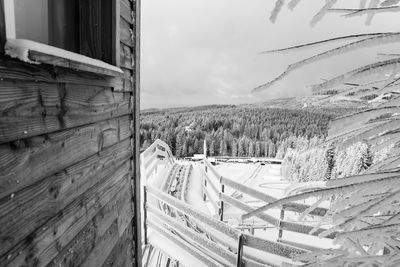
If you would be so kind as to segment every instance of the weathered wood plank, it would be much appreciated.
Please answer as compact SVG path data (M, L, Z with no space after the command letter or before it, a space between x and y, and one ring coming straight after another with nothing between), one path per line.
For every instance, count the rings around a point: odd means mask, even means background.
M140 24L141 18L141 1L136 1L132 1L132 9L135 19L133 27L133 36L132 41L134 45L134 69L132 83L133 102L132 105L132 115L133 119L132 130L133 137L132 148L133 154L137 156L132 158L133 173L131 177L132 194L135 198L134 217L134 222L132 225L136 243L135 250L135 257L134 262L135 266L143 266L142 257L143 253L141 244L142 242L142 228L141 230L142 215L140 211L142 205L141 198L142 191L140 175L140 131L139 133L140 125L140 49L140 36L141 28Z
M130 47L134 47L133 41L132 38L133 32L131 26L124 20L120 20L120 42Z
M122 237L125 231L132 220L133 216L132 205L131 199L132 199L131 193L128 186L125 192L118 200L117 203L117 210L118 214L117 221L117 232L110 235L108 232L106 237L103 236L101 241L96 245L94 249L87 258L83 264L83 266L91 266L95 267L100 266L105 262L108 256L116 245L118 240Z
M18 194L17 191L59 171L99 152L103 149L129 137L131 133L129 115L118 118L50 134L41 136L37 136L0 145L0 178L0 199L6 196L11 198Z
M117 241L119 240L117 219L116 212L117 207L115 203L117 198L119 201L121 198L128 197L128 190L124 189L117 194L116 197L112 200L103 208L100 211L76 236L51 262L48 266L100 266L104 261Z
M0 238L2 245L0 248L0 256L32 232L54 216L96 183L108 175L112 174L120 163L129 159L131 155L129 146L130 142L129 138L102 151L87 159L67 168L61 172L48 177L37 183L27 187L22 190L12 198L8 198L4 201L0 202ZM133 211L127 208L125 202L132 199L128 196L124 203L118 206L121 220L125 220L126 216L133 217Z
M120 43L120 67L123 68L133 70L134 65L133 60L131 49L133 49L127 46L122 43Z
M133 243L133 236L132 229L131 227L127 227L124 233L120 238L118 242L114 247L113 249L104 262L102 266L105 267L110 267L114 266L123 267L129 267L133 266L134 254L132 245Z
M133 1L131 0L121 0L121 3L122 1L125 5L126 6L130 9L131 9L131 5Z
M123 92L132 92L134 89L134 81L133 77L132 70L122 67L121 68L124 72L123 86L121 88L115 89L114 87L114 91Z
M100 66L89 64L74 60L60 57L48 54L33 50L29 50L28 54L28 58L33 61L47 64L55 66L87 72L95 73L100 75L104 75L117 77L121 77L122 73L110 68L107 68ZM112 51L112 49L109 50Z
M119 239L117 217L117 206L116 202L120 201L125 198L130 199L129 190L124 188L104 207L100 211L76 236L57 256L48 266L96 266L100 266L104 262Z
M129 187L125 197L121 198L117 201L117 205L118 221L117 219L118 225L118 232L119 236L122 236L134 216L134 208L132 200L132 193Z
M3 56L0 56L0 78L6 79L32 81L36 82L39 81L47 82L66 83L112 87L115 89L122 89L123 85L123 81L122 77L114 77L87 72L85 72L42 64L38 65L34 64L25 63L18 60Z
M15 246L7 254L0 257L0 265L4 266L8 264L10 266L31 265L35 263L41 266L46 265L57 256L58 258L63 257L64 253L59 253L69 251L63 249L74 244L73 240L85 227L93 218L97 214L99 215L94 218L94 225L96 225L96 234L101 237L116 219L117 214L116 207L116 202L121 195L117 194L129 186L129 169L130 163L127 161L120 164L116 170L93 186L70 204L63 210L43 225L33 232L24 240L20 242ZM100 224L99 220L103 221Z
M8 81L0 81L0 143L6 142L75 127L128 114L130 111L130 95L127 93L119 93L113 92L111 88L107 88L94 86L67 84L46 83L40 82L36 83L6 80Z
M100 266L104 263L107 258L107 257L117 243L119 239L118 231L117 222L115 222L98 241L92 251L86 259L82 264L82 266L92 267L96 267Z
M120 0L120 12L121 18L122 18L128 23L132 24L132 11L130 5L131 4L127 1Z

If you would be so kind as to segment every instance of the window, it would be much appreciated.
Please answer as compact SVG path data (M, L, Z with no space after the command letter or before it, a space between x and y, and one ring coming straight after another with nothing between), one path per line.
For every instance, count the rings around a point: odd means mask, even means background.
M76 53L111 64L117 65L117 45L116 36L118 23L116 20L120 17L116 13L118 1L114 0L4 0L7 40L29 40L28 44L33 44L31 41L59 48Z

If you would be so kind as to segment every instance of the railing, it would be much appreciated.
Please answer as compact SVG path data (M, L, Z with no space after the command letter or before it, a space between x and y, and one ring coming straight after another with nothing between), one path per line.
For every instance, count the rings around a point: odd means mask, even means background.
M150 187L146 187L145 192L155 198L162 203L173 209L178 210L198 225L208 237L200 235L189 227L177 217L173 217L161 211L158 207L147 202L146 209L149 214L146 221L146 225L173 241L179 246L208 266L223 266L227 264L238 266L277 266L266 259L261 259L243 250L245 246L261 251L277 255L289 259L296 255L301 254L306 252L306 250L292 246L259 238L242 232L204 213L197 211L191 206L182 201L171 196L155 188ZM151 215L151 220L148 219Z
M147 180L156 170L158 166L162 163L172 165L175 161L171 151L168 145L164 142L159 139L155 140L146 150L142 152L140 156L141 162L141 177L146 177Z
M274 202L276 198L238 183L220 175L209 161L204 157L203 187L203 199L210 202L214 210L214 216L200 212L185 202L185 193L191 168L185 169L181 192L174 196L155 187L151 183L143 182L143 230L144 244L148 244L148 233L149 229L163 236L207 266L224 266L228 265L241 266L278 266L266 256L260 257L260 251L280 256L288 262L293 256L317 249L313 247L293 242L281 240L283 230L291 231L305 234L309 234L313 227L284 220L285 211L303 212L310 208L308 205L296 203L287 204L282 208L280 218L276 218L265 213L260 213L256 215L263 222L278 230L278 237L277 241L266 240L244 232L223 222L225 205L231 205L246 213L253 212L254 208L239 200L225 193L225 188L230 188L266 203ZM158 185L165 190L171 184L174 174L179 166L175 161L167 144L157 139L152 145L141 154L142 176L146 180L152 178L160 165L168 165L169 177L165 177L164 184ZM325 215L326 209L318 207L311 212L312 215L321 216ZM317 236L323 229L312 233Z
M213 206L218 207L218 209L221 221L223 221L225 204L228 204L237 208L242 211L244 215L249 214L253 214L256 209L239 200L228 195L224 192L225 188L229 187L239 192L266 203L270 203L278 200L276 198L222 176L217 172L212 164L204 157L204 178L203 193L213 204ZM285 211L289 211L301 213L306 211L311 208L309 205L297 203L291 203L283 206L280 213L280 217L276 218L272 216L262 212L255 213L254 216L270 225L275 226L278 230L278 236L277 240L281 242L287 242L282 240L283 231L285 230L298 233L317 236L326 229L320 228L314 230L314 227L309 225L293 222L285 221ZM317 207L312 207L312 211L308 214L323 217L327 212L327 208ZM331 233L326 237L331 239L334 238L336 233ZM297 246L310 248L311 247L300 244L296 244ZM212 194L218 194L218 197L208 197ZM212 182L212 180L220 182L218 184ZM242 220L244 219L242 215Z

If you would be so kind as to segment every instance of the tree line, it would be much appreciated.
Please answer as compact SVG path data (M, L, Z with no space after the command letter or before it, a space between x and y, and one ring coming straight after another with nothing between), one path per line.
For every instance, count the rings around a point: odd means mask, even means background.
M142 112L140 132L141 150L145 149L158 138L167 143L176 157L180 158L203 153L203 143L206 139L208 150L208 155L213 156L256 157L283 157L285 148L280 146L291 137L301 137L307 140L315 137L324 139L327 134L328 122L334 116L328 113L311 112L306 110L293 110L285 109L242 106L228 106L215 106Z

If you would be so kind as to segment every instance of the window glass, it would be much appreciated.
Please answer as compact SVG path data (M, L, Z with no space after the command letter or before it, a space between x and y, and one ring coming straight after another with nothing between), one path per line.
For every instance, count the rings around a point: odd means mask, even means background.
M15 16L16 38L21 39L26 39L47 44L67 50L85 55L89 57L99 59L112 64L113 59L112 50L113 39L112 19L113 1L109 0L14 0Z
M20 39L27 39L39 42L48 44L49 39L48 22L48 0L14 0L15 12L15 17L16 37Z

